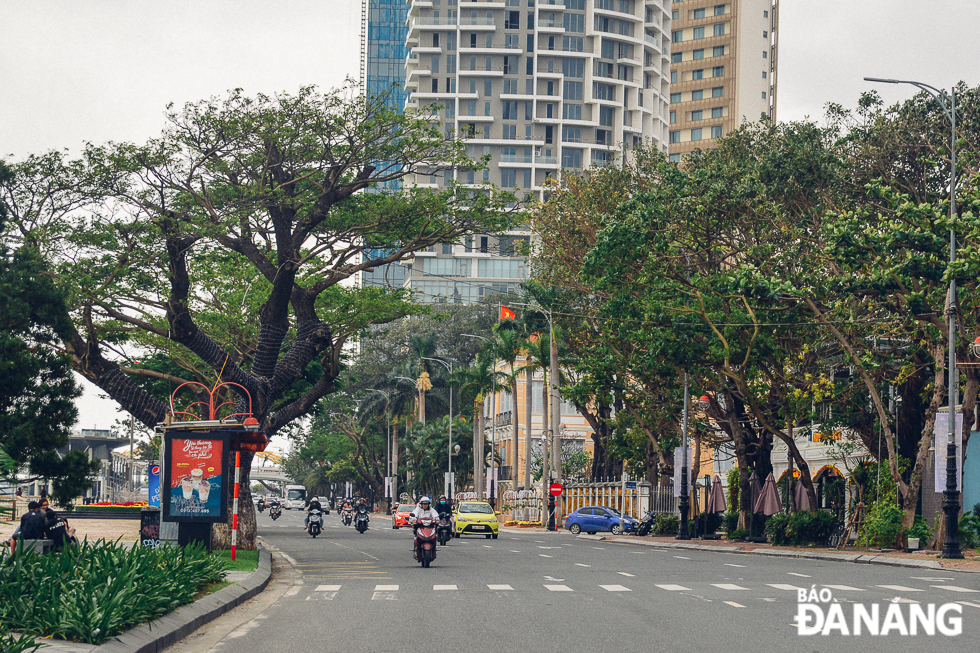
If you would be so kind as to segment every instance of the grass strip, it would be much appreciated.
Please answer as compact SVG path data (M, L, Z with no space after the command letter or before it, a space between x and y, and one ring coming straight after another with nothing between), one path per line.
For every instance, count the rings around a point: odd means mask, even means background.
M259 551L255 550L242 550L240 549L236 551L236 561L231 561L231 550L216 550L211 553L225 564L224 569L230 571L253 571L257 568L259 559Z

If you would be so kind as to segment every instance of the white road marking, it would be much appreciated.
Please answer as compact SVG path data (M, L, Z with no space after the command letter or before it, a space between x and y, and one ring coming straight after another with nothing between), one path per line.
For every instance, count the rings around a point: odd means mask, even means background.
M921 592L926 590L912 588L896 585L876 585L876 587L887 589L898 592Z
M565 585L550 585L546 584L544 587L553 592L573 592L574 590Z
M787 572L788 575L792 575L794 576L806 578L810 578L812 576L808 575L799 573L789 572Z
M964 601L956 601L955 603L972 607L979 609L980 609L980 604Z
M658 587L665 590L670 591L691 591L690 588L685 587L680 585L666 584L664 585L655 585Z
M909 577L912 579L928 581L937 582L944 582L948 580L952 580L952 577Z
M743 587L733 584L711 584L711 585L720 589L732 591L741 590L748 590L748 588Z
M724 601L724 603L732 607L739 608L744 608L747 607L743 605L732 601Z
M936 588L945 589L956 592L967 593L975 593L980 592L980 590L965 588L956 586L942 585L933 585L932 587Z
M513 591L513 587L508 584L487 584L488 589L496 591Z
M536 548L547 550L555 549L559 549L562 547L543 546L539 546Z
M514 550L510 550L510 552L515 553L520 553L520 551Z
M727 566L739 568L744 568L747 566L743 565L729 563L725 563L725 566Z
M587 568L592 566L591 565L580 563L575 563L576 566L587 567Z
M551 558L554 556L543 554L538 554L540 557Z
M905 604L917 604L921 602L910 599L897 597L889 601L892 603Z
M284 595L285 597L289 597L294 596L300 591L301 587L297 585L292 587L288 589Z
M600 585L600 587L610 592L631 592L632 590L621 585Z
M628 577L635 577L635 575L633 574L628 573L624 572L616 572L620 575L622 575Z
M451 585L434 585L433 588L434 591L454 591L458 590L457 585L453 584Z
M592 547L594 549L599 550L603 550L606 548L604 547Z
M376 585L375 590L373 590L377 592L382 591L399 591L399 585Z
M490 545L483 545L484 548L492 548L492 546Z
M297 565L297 564L296 560L287 554L280 551L279 553L293 566Z
M340 590L342 586L340 585L320 585L313 591L320 592L322 591L327 592L335 592Z
M787 584L766 584L770 587L781 590L790 591L796 591L801 588L795 586Z
M823 585L823 587L844 591L865 591L864 589L852 587L844 585Z
M674 557L678 559L681 559L690 560L691 558L683 556L676 556L676 555L672 557Z

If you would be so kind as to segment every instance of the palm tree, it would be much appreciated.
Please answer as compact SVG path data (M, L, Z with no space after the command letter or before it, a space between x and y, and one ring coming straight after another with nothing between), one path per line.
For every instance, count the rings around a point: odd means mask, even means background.
M519 457L519 423L517 407L517 384L520 371L516 369L518 359L522 356L524 349L523 339L517 331L510 329L504 329L497 325L494 329L495 338L492 342L493 353L496 358L508 364L510 369L510 374L506 377L506 381L509 385L513 401L512 420L513 452L511 472L513 481L513 489L517 489Z
M486 349L479 352L472 366L456 370L453 375L453 381L459 388L461 401L473 400L473 423L474 489L479 494L484 483L483 472L486 445L484 434L484 421L483 417L485 397L491 392L497 383L506 381L506 375L495 370L496 358Z

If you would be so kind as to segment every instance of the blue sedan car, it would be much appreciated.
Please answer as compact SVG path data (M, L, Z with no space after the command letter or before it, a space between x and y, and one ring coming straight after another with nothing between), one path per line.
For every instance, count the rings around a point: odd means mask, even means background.
M597 506L586 506L575 511L567 516L565 522L565 528L575 535L583 531L592 534L602 531L608 531L620 536L624 531L629 532L634 531L639 522L635 519L630 517L623 517L623 527L620 526L620 513L616 508Z

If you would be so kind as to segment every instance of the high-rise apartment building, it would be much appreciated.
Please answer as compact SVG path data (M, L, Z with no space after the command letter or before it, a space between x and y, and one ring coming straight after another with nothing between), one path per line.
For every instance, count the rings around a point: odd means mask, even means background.
M671 45L669 131L669 149L671 161L680 161L682 155L698 149L711 148L713 140L727 134L744 121L756 121L765 115L775 122L776 94L778 0L674 0L671 4Z
M625 150L646 141L667 152L670 37L669 0L411 0L409 5L405 86L409 94L406 109L431 112L446 134L464 137L471 158L490 157L488 170L457 170L406 179L406 183L439 187L451 180L477 189L486 181L517 192L518 196L543 197L546 181L564 169L579 170L616 161ZM442 246L416 255L406 283L428 300L473 301L497 292L511 292L527 275L526 260L515 243L529 238L524 232L477 236L470 242Z

